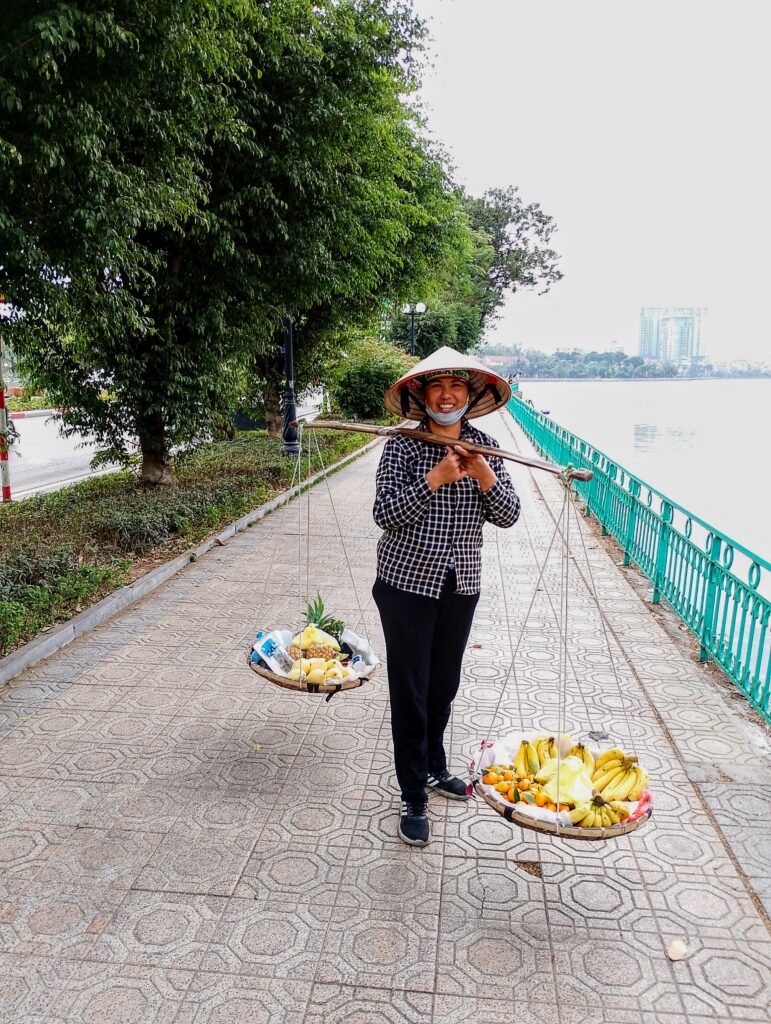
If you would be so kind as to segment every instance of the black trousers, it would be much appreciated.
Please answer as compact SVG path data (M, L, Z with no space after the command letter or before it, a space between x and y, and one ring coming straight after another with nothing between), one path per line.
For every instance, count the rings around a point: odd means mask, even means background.
M462 661L479 595L456 594L456 575L451 569L448 573L440 598L436 599L400 590L378 578L373 586L373 596L379 610L385 637L396 774L404 800L425 801L427 774L447 769L443 738L460 681Z

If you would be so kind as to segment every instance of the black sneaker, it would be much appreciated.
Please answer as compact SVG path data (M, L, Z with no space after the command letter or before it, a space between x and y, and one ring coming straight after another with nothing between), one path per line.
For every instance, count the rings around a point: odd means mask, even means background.
M452 775L447 769L440 772L428 775L427 784L429 786L447 798L459 800L467 800L469 796L467 789L467 784L460 779Z
M428 844L430 836L430 830L425 802L417 802L403 801L401 818L398 828L398 835L406 844L416 846L424 846Z

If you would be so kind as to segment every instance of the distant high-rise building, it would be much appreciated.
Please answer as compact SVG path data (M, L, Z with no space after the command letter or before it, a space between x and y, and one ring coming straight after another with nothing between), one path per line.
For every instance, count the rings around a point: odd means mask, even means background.
M684 307L643 307L640 312L639 345L639 355L644 358L662 361L666 360L678 363L691 363L698 360L703 354L701 349L702 329L702 319L707 309Z

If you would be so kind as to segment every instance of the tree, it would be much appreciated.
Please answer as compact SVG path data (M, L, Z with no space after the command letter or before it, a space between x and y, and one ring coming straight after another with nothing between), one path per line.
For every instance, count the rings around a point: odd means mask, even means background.
M4 45L0 165L10 185L0 198L0 284L17 310L10 332L32 378L66 408L66 428L92 434L114 455L128 455L137 437L147 482L168 482L170 448L206 432L232 396L238 368L245 366L270 389L280 376L275 336L287 314L297 323L301 365L311 363L311 349L339 335L343 321L371 316L381 295L398 292L427 275L458 230L441 163L430 153L402 96L412 89L422 29L407 5L387 0L287 0L270 6L243 0L85 0L66 5L44 0L29 5L15 0Z
M206 222L205 206L209 187L204 163L215 139L242 131L232 113L228 87L244 69L244 37L255 16L245 0L86 0L65 4L49 0L10 0L5 9L3 53L0 57L0 169L4 186L0 199L0 287L15 309L7 330L32 379L70 410L64 417L67 427L92 433L101 442L125 452L128 434L138 436L146 480L166 481L169 444L195 429L208 402L222 348L221 337L178 313L179 266L192 227Z
M516 188L490 190L479 199L458 191L457 200L468 227L468 241L461 258L448 265L442 285L430 306L428 314L417 321L415 327L416 352L425 357L443 344L463 352L470 351L480 343L486 328L496 316L506 297L520 289L541 287L540 295L563 277L557 266L558 254L547 245L555 228L554 220L542 211L539 204L524 205ZM394 318L391 335L395 343L407 347L410 331L407 318Z

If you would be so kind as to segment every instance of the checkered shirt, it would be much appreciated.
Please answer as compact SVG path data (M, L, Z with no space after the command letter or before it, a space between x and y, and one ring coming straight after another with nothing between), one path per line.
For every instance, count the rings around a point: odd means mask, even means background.
M476 594L480 589L483 526L486 521L500 527L510 527L518 520L521 504L502 460L494 456L487 460L498 480L487 492L482 492L477 480L467 477L432 491L425 475L446 456L446 448L397 435L386 442L376 474L376 495L373 513L375 521L383 530L377 549L377 573L382 580L399 589L435 598L439 598L448 566L453 561L457 578L457 593ZM462 422L461 439L499 448L495 439L476 429L464 418Z

